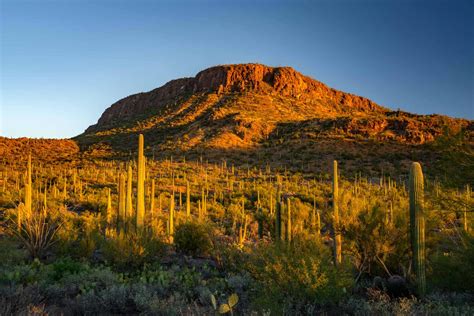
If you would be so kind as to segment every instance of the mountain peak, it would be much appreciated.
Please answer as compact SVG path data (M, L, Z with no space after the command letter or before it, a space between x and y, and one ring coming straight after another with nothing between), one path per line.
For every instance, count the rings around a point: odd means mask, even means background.
M300 146L318 146L322 140L344 139L358 142L369 139L384 143L389 142L399 144L421 144L432 141L443 133L443 128L447 126L454 130L466 129L472 134L473 126L472 122L440 116L424 116L389 110L365 98L334 89L289 67L272 67L254 63L244 64L219 65L202 70L193 77L173 80L154 90L129 96L115 103L104 112L96 124L91 126L81 135L76 138L83 148L95 148L102 144L116 150L131 149L137 133L143 133L153 148L171 151L197 151L207 148L227 150L239 148L273 148L277 151L282 141L291 142L285 147L294 148Z
M323 103L329 105L325 108L315 108L322 116L326 113L383 112L387 110L366 98L336 90L316 80L304 75L290 67L272 67L256 63L234 64L214 66L201 71L194 77L171 80L161 87L145 93L139 93L125 98L115 103L104 112L97 124L90 127L86 132L95 131L129 119L142 118L147 115L159 111L164 106L186 96L204 94L215 94L221 97L228 94L250 93L272 97L278 96L291 99L301 103L311 104L316 103Z
M198 73L195 77L195 82L194 91L208 90L222 92L242 92L246 90L267 90L271 88L286 95L295 95L301 92L308 87L304 76L290 67L271 67L261 64L249 63L251 64L240 64L220 65L208 68Z

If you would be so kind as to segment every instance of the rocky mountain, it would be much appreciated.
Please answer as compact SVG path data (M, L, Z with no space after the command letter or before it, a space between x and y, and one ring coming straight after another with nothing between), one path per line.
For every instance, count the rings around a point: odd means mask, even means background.
M425 157L432 155L422 145L431 143L447 128L454 132L464 129L468 138L473 140L474 128L473 121L451 118L439 115L417 115L385 108L366 98L336 90L289 67L270 67L259 64L217 65L200 72L194 77L173 80L154 90L129 96L113 104L102 114L97 123L75 138L83 150L103 154L134 151L137 133L145 134L148 155L191 155L204 153L216 157L240 157L241 162L253 159L280 161L295 161L300 164L315 160L314 155L325 158L343 156L347 158L358 157L364 161L364 155L384 155L398 163L412 159L417 155Z

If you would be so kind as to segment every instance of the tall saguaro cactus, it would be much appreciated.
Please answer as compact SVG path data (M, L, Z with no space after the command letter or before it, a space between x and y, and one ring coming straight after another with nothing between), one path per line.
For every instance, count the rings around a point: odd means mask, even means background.
M155 215L154 208L155 210L155 179L152 179L151 183L150 202L150 209L149 211L151 220L152 219L154 219Z
M290 243L292 239L292 224L291 205L291 201L289 197L287 199L287 221L286 236L287 242Z
M29 216L30 216L32 211L32 168L31 159L31 155L30 153L28 157L27 170L27 175L25 187L25 205L24 209L26 214L24 215Z
M25 217L28 218L31 216L32 208L32 179L31 174L32 176L31 167L31 153L28 157L27 168L27 172L24 187L25 192L24 203L20 203L17 209L17 220L18 230L21 231L22 223Z
M186 218L189 219L190 217L190 188L189 181L186 181Z
M111 194L111 190L109 187L107 190L107 203L106 216L107 224L110 226L113 220L113 216L114 216L112 207Z
M281 217L282 213L281 196L281 185L279 185L277 192L276 205L275 224L275 237L277 241L280 241L282 236L281 237L282 229Z
M421 165L417 162L413 162L410 169L409 186L410 214L410 233L411 241L413 266L416 277L418 294L423 297L426 291L425 266L425 220L423 207L424 199L424 188L423 175Z
M137 228L140 229L142 228L144 223L145 209L145 192L144 188L145 174L145 168L144 145L144 138L142 134L139 135L138 154L138 158L137 165L138 163L137 174L137 191L136 222Z
M319 238L321 234L321 224L320 213L318 209L316 213L317 218L316 223L316 233Z
M467 213L468 206L470 202L471 196L471 190L469 185L466 185L465 197L465 201L466 205L463 214L463 224L464 230L465 232L469 232L469 226L468 222Z
M133 211L132 202L132 167L130 163L128 166L127 179L126 198L126 202L125 211L127 220L129 220L132 215Z
M175 195L174 191L173 191L170 198L169 220L168 222L169 228L169 234L170 242L172 243L174 239L174 221L175 203Z
M338 199L338 164L335 159L333 162L333 211L334 221L333 225L334 233L334 252L335 262L338 266L342 261L342 251L341 238L339 218Z
M118 203L119 207L118 218L119 218L118 222L121 224L125 222L126 214L126 201L125 186L126 188L125 181L126 183L125 175L124 173L120 173L119 180L119 188L118 193L119 191Z

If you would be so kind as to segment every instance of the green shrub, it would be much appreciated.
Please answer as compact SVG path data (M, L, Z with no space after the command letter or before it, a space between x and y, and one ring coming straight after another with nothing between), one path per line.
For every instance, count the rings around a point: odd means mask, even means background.
M138 232L128 232L126 235L122 230L118 233L113 233L106 239L103 242L102 248L105 260L113 264L118 268L127 270L131 268L137 268L142 266L147 263L152 263L159 259L166 252L166 245L164 241L151 233L146 231Z
M62 258L51 264L51 271L49 276L52 280L57 281L61 279L67 275L76 274L80 273L80 272L88 269L88 265L84 263L74 260L68 257Z
M440 252L433 257L430 272L431 272L428 279L433 287L440 290L463 291L474 293L474 274L473 270L474 264L474 237L467 234L463 234L461 243L458 245L451 245L452 249L448 251Z
M318 242L309 240L295 239L292 245L285 244L267 245L262 245L256 248L247 264L247 268L258 283L258 296L255 302L258 308L266 308L279 313L283 310L290 314L307 313L309 307L316 309L335 304L341 300L349 292L352 285L352 277L345 271L343 265L337 270L332 262L330 253L328 248Z
M208 232L208 226L192 222L188 222L182 224L178 226L175 232L174 239L175 246L177 251L190 255L197 256L203 256L208 255L212 247L212 242L210 236Z

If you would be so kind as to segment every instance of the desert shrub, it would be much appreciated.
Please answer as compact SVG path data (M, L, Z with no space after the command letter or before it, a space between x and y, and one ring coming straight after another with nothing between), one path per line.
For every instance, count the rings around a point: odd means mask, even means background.
M459 291L465 291L474 293L474 274L472 270L474 266L474 236L466 234L461 236L461 240L459 244L451 245L451 249L440 252L433 256L431 264L430 275L428 279L430 282L432 287L442 290Z
M215 237L213 240L213 244L214 246L211 251L211 256L216 262L219 267L229 272L239 273L244 271L244 265L241 263L248 257L247 253L241 251L241 250L231 237L223 236Z
M64 221L61 215L64 211L63 209L57 210L43 210L37 209L32 215L23 217L19 226L16 217L9 217L7 221L7 232L18 239L27 250L31 258L43 258L53 245L58 242L58 233L62 228ZM25 207L21 204L16 211L20 211Z
M27 287L21 286L11 285L9 286L4 286L0 287L0 315L33 315L30 312L31 307L36 306L43 302L44 298L41 294L37 285L25 286Z
M42 277L43 266L39 260L37 258L31 262L27 264L21 264L10 266L11 265L2 266L0 270L0 285L4 286L5 285L11 286L15 285L19 285L24 286L32 283L36 283L40 281Z
M193 222L187 222L177 226L174 237L174 241L177 251L190 255L197 256L201 256L208 255L212 247L212 242L208 232L209 228L208 226L200 224Z
M391 299L387 295L382 295L368 300L357 297L352 297L340 303L341 313L343 311L351 315L379 315L383 316L396 315L471 315L474 311L474 307L468 303L473 299L467 296L461 297L450 297L443 295L432 295L428 296L422 301L415 298L407 298Z
M104 257L107 262L114 264L117 268L126 270L132 268L137 268L142 266L146 263L154 262L160 258L166 251L166 245L164 241L158 237L147 231L135 232L129 232L125 234L122 229L118 232L112 231L107 238L103 240L101 248L103 252Z
M48 277L54 281L57 281L63 278L67 275L77 274L88 269L88 265L84 263L74 260L68 257L64 257L66 258L61 258L57 260L50 265L50 271Z
M54 247L55 253L60 256L68 256L77 259L81 259L83 258L90 259L99 247L103 238L103 234L101 228L101 217L96 214L85 212L78 214L71 212L66 212L62 230L58 232L58 236L59 242Z
M19 249L17 243L14 239L6 238L0 238L0 258L2 258L0 261L0 266L7 265L15 263L23 262L27 257L27 252L23 249Z
M358 212L356 216L346 225L345 238L348 244L347 251L351 256L353 263L360 274L366 274L382 276L401 273L400 268L401 263L409 262L407 234L402 223L398 223L398 217L394 218L392 224L385 223L386 211L379 206L375 206L369 209L364 209Z
M285 244L263 245L256 248L246 265L251 274L256 279L258 295L254 303L260 308L266 308L279 313L283 310L289 313L306 313L308 306L319 308L334 304L346 296L352 285L352 278L342 266L337 268L332 264L330 250L316 241L295 239L292 245Z

